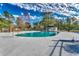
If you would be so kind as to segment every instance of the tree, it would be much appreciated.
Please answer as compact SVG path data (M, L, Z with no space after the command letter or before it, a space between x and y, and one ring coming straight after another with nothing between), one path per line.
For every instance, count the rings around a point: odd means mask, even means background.
M56 24L55 25L58 29L59 30L63 30L64 26L62 25L64 24L62 20L56 20Z
M44 12L43 19L40 23L41 24L45 27L49 26L53 26L57 23L56 22L55 18L51 16L52 12Z
M5 19L9 20L10 23L11 21L11 24L14 19L13 15L12 15L6 11L5 12L4 10L3 15L5 18Z
M14 17L9 13L6 11L4 11L3 13L3 17L4 16L9 19Z
M12 22L14 19L13 15L12 15L6 11L5 12L4 10L3 15L5 18L6 21L7 19L7 23L5 24L9 24L8 25L9 31L12 26L13 25ZM12 30L11 29L11 31L12 31Z
M69 31L74 29L75 27L75 25L78 25L73 22L77 19L73 17L69 18L67 18L66 20L66 24L65 22L62 27L64 28L62 29Z
M9 20L5 20L5 18L0 18L0 28L4 28L5 27L6 28L7 26L8 28L11 23Z

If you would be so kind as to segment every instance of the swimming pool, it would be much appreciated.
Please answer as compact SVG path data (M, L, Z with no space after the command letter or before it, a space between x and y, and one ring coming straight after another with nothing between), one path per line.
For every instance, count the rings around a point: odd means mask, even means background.
M54 32L29 32L31 33L26 33L16 34L16 36L25 37L45 37L54 36L58 33Z

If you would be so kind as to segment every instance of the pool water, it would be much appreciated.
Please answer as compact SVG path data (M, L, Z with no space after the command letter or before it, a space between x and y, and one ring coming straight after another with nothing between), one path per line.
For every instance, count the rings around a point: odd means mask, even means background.
M54 36L58 33L54 32L32 32L28 33L16 34L16 36L25 37L45 37Z

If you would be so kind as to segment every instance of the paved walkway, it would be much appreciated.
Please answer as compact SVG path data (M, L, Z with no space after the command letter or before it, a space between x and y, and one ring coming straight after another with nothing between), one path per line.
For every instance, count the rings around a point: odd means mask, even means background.
M53 56L79 56L79 42L68 42L62 41L64 42L60 41L59 42L57 41L53 43L54 44L49 47L51 47L50 50L51 48L51 53L48 55Z
M42 56L46 55L44 56L48 55L48 53L50 42L52 40L46 39L36 39L28 38L30 39L25 38L21 37L23 38L17 37L0 37L0 55L9 56Z
M23 37L19 37L5 36L0 36L0 55L5 56L60 56L58 55L65 56L76 56L74 55L78 56L77 55L79 56L79 42L65 42L59 41L61 42L55 41L52 40L57 40L61 38L57 37L59 38L55 37L49 37L35 38L29 37L31 38L27 37L28 38ZM69 34L68 36L70 37ZM60 34L62 34L61 32ZM59 34L58 36L60 36Z

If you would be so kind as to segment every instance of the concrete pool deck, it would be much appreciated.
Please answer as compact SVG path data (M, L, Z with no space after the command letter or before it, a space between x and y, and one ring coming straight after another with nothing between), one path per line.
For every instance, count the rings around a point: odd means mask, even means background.
M0 55L8 56L12 55L10 56L39 56L48 55L48 51L49 47L47 47L51 44L50 43L51 40L47 39L41 39L43 40L39 39L34 39L30 38L26 39L28 38L25 38L21 37L23 38L19 37L0 37Z
M50 56L51 53L51 56L59 56L60 52L61 43L63 42L59 42L56 47L55 50L54 48L55 46L57 42L58 41L52 41L55 40L59 40L63 34L65 36L65 34L67 34L67 32L62 32L58 34L58 35L50 37L44 37L40 38L42 37L35 38L37 37L32 38L34 37L23 37L9 36L4 33L3 35L5 36L1 36L0 37L0 55L3 56ZM63 45L62 51L61 55L64 56L76 56L74 55L79 56L79 51L74 51L76 50L72 51L71 50L68 46L67 48L67 46L79 45L78 41L77 43L68 42L64 42ZM77 35L77 40L79 35L78 33L78 35L73 33L70 34L72 34L71 36L68 32L69 36L68 34L66 37L73 39L71 38L73 34L76 35ZM77 49L79 48L79 46L74 47ZM10 35L13 33L8 33ZM2 33L0 33L0 35L2 35ZM55 52L52 52L53 50L54 49L54 51Z

